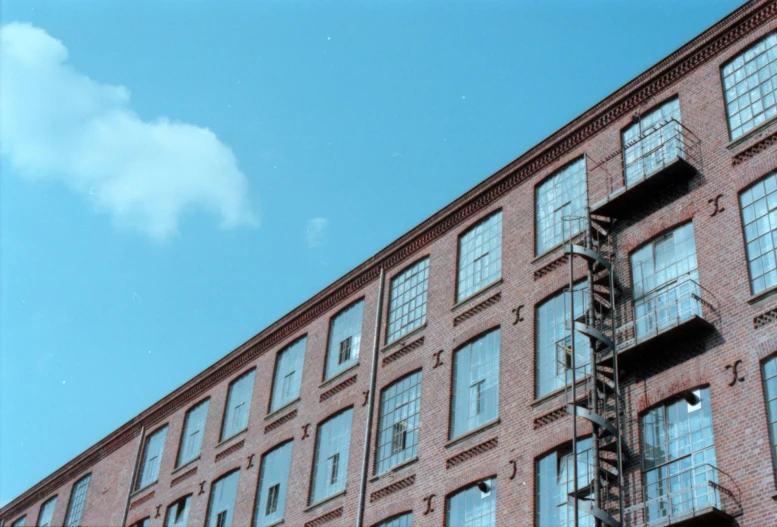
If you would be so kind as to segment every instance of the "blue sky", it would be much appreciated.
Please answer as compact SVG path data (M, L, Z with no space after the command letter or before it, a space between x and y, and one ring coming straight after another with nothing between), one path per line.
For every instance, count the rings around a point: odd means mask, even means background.
M739 0L623 0L409 1L97 1L6 0L3 4L0 52L0 137L0 506L14 497L598 101L743 3Z

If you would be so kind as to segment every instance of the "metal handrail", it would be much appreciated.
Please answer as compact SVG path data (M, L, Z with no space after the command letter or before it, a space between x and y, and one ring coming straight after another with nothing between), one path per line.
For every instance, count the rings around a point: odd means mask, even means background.
M741 489L732 477L725 472L707 462L674 474L670 474L662 478L661 483L664 488L671 488L673 481L678 482L686 479L690 484L628 507L624 511L624 527L649 527L669 525L715 509L733 517L741 514L742 508Z

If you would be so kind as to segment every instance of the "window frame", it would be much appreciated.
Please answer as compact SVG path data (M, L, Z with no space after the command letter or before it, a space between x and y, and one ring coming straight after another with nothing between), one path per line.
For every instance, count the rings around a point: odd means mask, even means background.
M272 414L284 408L300 398L301 396L302 379L305 369L304 369L307 352L308 334L306 333L294 338L276 352L274 361L272 381L270 388L271 389L268 405L268 415ZM296 397L291 397L280 402L275 406L276 389L280 388L283 392L285 389L285 383L278 384L279 367L281 359L284 353L289 352L296 345L303 341L302 356L300 360L298 393ZM284 379L297 372L296 369L284 375ZM290 381L289 386L292 386Z
M391 523L404 520L409 519L410 523L407 524L408 527L412 526L413 512L414 511L410 510L395 514L377 522L373 527L396 527Z
M191 511L193 498L193 492L188 494L180 497L168 505L165 513L163 525L165 527L173 527L173 525L168 525L170 522L170 515L174 506L178 505L182 500L184 503L184 514L186 518L186 523L189 524L189 519L188 517Z
M222 473L217 477L213 479L210 488L207 505L204 526L207 527L216 527L218 524L220 515L226 512L230 516L234 516L235 509L239 488L241 467L236 467ZM214 490L217 484L237 473L237 479L235 485L235 497L230 510L220 511L214 519L216 523L212 525L210 523L212 510L214 499Z
M190 406L185 413L178 445L178 450L176 454L176 469L194 461L200 457L202 449L202 443L206 432L208 416L210 411L210 403L211 397L208 396ZM191 413L203 404L207 404L207 408L205 411L204 421L201 430L201 435L199 451L196 455L185 461L180 460L183 453L185 437L186 436L188 421Z
M771 452L772 466L772 470L775 481L775 486L777 486L777 432L777 403L777 388L775 389L774 398L776 410L774 415L771 414L770 403L767 382L772 379L777 379L777 376L773 376L767 379L767 366L772 362L776 371L777 369L777 352L762 360L759 365L761 373L761 384L763 392L767 427L767 436L769 440L769 448Z
M248 429L250 418L250 411L254 393L257 377L257 367L254 366L242 372L236 376L228 383L221 421L219 436L219 444L239 434ZM233 387L236 383L249 375L254 375L250 387L250 393L244 402L230 408ZM242 406L242 404L247 404L246 413L246 422L245 426L238 430L234 430L228 435L226 434L228 425L228 418L234 419L234 414L229 416L230 410Z
M386 319L383 342L385 347L400 341L409 334L421 329L427 324L427 318L429 299L429 282L431 275L431 253L426 253L403 267L391 276L386 278L388 289L385 302ZM411 300L415 300L423 296L423 314L421 318L414 319L412 324L400 325L395 332L391 333L392 322L392 301L395 299L394 294L394 283L402 275L426 261L424 270L413 273L402 282L406 282L414 276L422 272L426 274L424 291ZM396 311L407 303L403 303L395 307L394 311ZM416 324L417 320L423 320L420 322ZM398 320L402 319L401 315Z
M751 296L756 296L765 294L776 289L777 285L772 285L764 288L757 292L754 289L754 282L760 278L764 277L769 273L763 273L758 277L754 279L751 269L751 262L748 247L750 244L760 240L766 235L758 236L753 240L748 240L747 229L750 224L754 225L758 222L760 218L754 218L751 222L747 223L745 217L742 199L745 193L752 190L757 185L764 185L764 196L753 201L747 205L747 207L754 206L755 202L761 199L765 199L767 204L767 211L761 218L769 217L770 213L768 206L768 196L766 188L766 181L774 177L777 181L777 170L770 170L765 174L753 181L737 192L737 197L742 233L744 247L745 261L747 271L749 291ZM774 238L777 233L777 223L774 229L768 232L772 235L773 241L773 247L771 251L777 259L777 247L774 243ZM763 258L766 253L758 255L758 259Z
M88 473L77 480L72 486L64 521L64 525L67 527L78 527L81 523L86 506L88 493L90 486L92 473ZM86 488L83 493L83 498L79 505L80 505L81 509L78 514L78 521L72 522L70 516L72 512L74 503L73 501L76 496L74 495L79 484L85 480L87 480L86 484Z
M561 241L540 250L539 238L540 232L538 221L538 213L540 202L539 198L540 194L540 188L544 185L549 183L554 178L560 175L566 170L570 169L576 163L583 162L583 178L585 185L585 189L581 194L587 205L588 195L588 166L585 154L581 154L566 162L548 174L535 184L533 191L533 208L532 212L533 218L532 224L533 232L533 246L534 258L538 259L556 250L562 246L565 238L563 236L563 222L562 225L562 237ZM584 229L581 229L569 237L577 236ZM572 204L571 199L563 205ZM560 207L555 207L554 212L560 209Z
M139 463L136 475L137 480L134 486L134 492L148 487L158 482L165 446L167 439L167 433L169 430L169 422L158 427L152 432L146 435L144 439ZM143 475L145 471L147 460L146 456L148 451L149 440L157 434L163 434L163 438L161 441L161 447L158 456L159 460L157 465L155 478L151 481L143 483Z
M16 520L10 524L10 527L25 527L24 524L25 524L27 515L26 514L19 517Z
M41 505L39 510L38 517L35 524L36 527L51 527L51 521L53 521L54 515L56 511L56 507L58 499L58 494L53 496L48 499ZM51 515L48 521L45 525L41 525L42 516L45 508L48 504L52 502Z
M457 524L456 526L450 526L451 516L451 501L458 496L463 494L472 489L475 489L481 493L481 499L489 498L493 496L493 512L494 526L498 525L498 505L497 501L498 497L498 479L497 474L492 474L470 482L455 489L446 495L444 500L443 521L444 527L461 527ZM486 483L489 487L487 493L483 493L479 488L480 483ZM483 516L475 519L482 521ZM467 521L465 511L465 522ZM483 524L479 521L478 525Z
M353 434L353 428L354 406L351 405L336 411L328 416L317 424L314 446L308 493L307 506L311 507L345 491L347 484L347 480L349 465L349 460L351 453L351 441ZM347 437L347 446L334 452L326 452L326 458L321 459L321 428L335 419L343 415L350 411L350 416L349 433ZM343 468L343 484L341 490L336 490L329 494L321 496L316 496L316 485L319 469L323 469L326 474L326 481L330 482L325 486L331 486L331 474L329 461L336 453L338 457L338 466L337 464L338 475L341 465ZM344 457L344 462L339 458ZM318 466L322 460L321 467ZM339 455L344 453L344 456Z
M416 419L420 424L420 413L423 384L423 371L421 367L401 375L386 384L380 391L380 396L378 402L378 416L375 427L375 451L373 461L373 472L375 476L389 472L394 468L417 457L417 450L420 440L417 441L408 448L416 448L416 454L391 464L390 459L408 449L407 443L410 433L415 437L420 437L420 427L410 428L407 422ZM391 389L398 387L403 382L407 380L413 383L413 376L418 376L416 383L410 384L409 389L398 393L391 398L400 395L406 391L417 390L418 396L402 404L392 407L392 415L398 409L411 404L418 404L418 413L409 414L398 421L392 422L387 428L383 428L383 420L385 416L384 397ZM395 428L398 423L405 423L404 438L404 448L395 452L394 436ZM382 443L382 434L389 429L391 430L390 442ZM387 457L381 459L381 450L388 444L390 452ZM388 465L381 471L381 466L385 460Z
M366 296L354 300L338 311L329 318L327 330L326 348L323 371L322 382L326 382L358 364L362 346L362 337L364 329L364 318L365 314ZM349 335L338 343L334 349L332 340L336 322L338 318L357 306L361 302L361 319L359 322L358 343L356 346L353 345L354 335ZM342 355L342 344L348 340L348 359L341 361ZM330 369L330 355L333 351L337 351L338 357L331 372ZM344 367L342 365L349 362L351 363ZM354 358L354 348L357 352Z
M456 249L454 297L454 307L474 297L503 279L504 217L504 209L500 206L480 216L461 230L456 237ZM462 239L475 229L489 221L497 215L499 216L499 227L500 231L499 240L499 272L498 276L476 288L473 281L473 290L466 296L460 296L461 290L461 284L460 279L462 271ZM475 262L488 254L491 254L492 248L489 252L484 254L477 258L472 260L471 264L473 267L473 277ZM428 293L428 283L427 285L427 295Z

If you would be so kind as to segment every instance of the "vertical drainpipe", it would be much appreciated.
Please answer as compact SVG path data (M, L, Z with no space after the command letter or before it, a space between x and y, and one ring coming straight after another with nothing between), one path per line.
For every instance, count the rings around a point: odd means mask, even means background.
M145 429L144 425L141 425L138 444L136 450L135 458L130 476L129 487L121 524L122 527L125 527L127 521L130 501L133 491L134 478L138 468L140 454L144 439L145 433Z
M367 410L367 421L365 431L365 436L359 492L356 527L361 527L363 523L366 496L365 496L369 464L369 458L373 418L378 357L380 342L381 325L384 289L384 271L381 265L379 282L378 301L376 315L370 377L370 384L368 393Z

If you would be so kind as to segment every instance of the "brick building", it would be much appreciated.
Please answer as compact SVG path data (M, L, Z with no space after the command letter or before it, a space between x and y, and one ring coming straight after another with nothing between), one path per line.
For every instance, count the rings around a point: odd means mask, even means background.
M777 525L777 91L777 0L760 0L746 4L139 415L1 509L2 526L82 525L86 526L249 525L418 527L516 525L550 527L572 525L576 502L580 526L594 525L594 515L628 525L720 525L770 527Z

